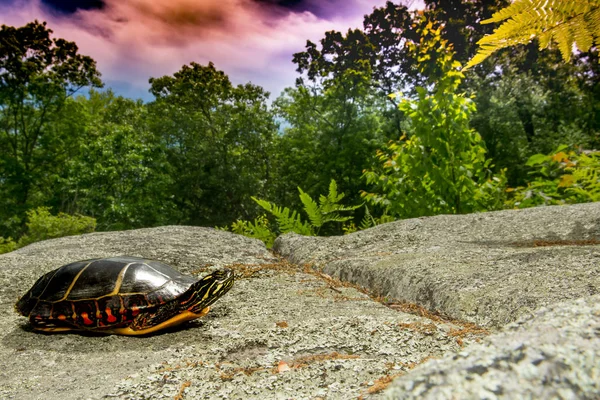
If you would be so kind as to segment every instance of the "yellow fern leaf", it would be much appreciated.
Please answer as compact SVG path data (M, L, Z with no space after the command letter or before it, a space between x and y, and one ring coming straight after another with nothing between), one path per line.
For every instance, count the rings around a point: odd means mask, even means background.
M465 65L464 70L480 63L497 50L513 45L529 43L536 36L539 40L539 45L541 49L547 48L554 41L557 45L563 58L567 62L571 59L574 44L580 51L588 51L592 46L600 44L600 0L515 0L511 5L497 12L490 18L481 22L482 24L498 22L504 22L490 35L484 36L478 43L480 47L476 55Z
M557 43L562 56L565 61L570 61L571 56L573 49L573 38L570 31L568 24L562 24L555 27L554 31L553 38Z
M593 45L594 40L592 30L588 26L583 16L579 16L574 18L572 23L573 27L571 30L573 37L577 47L580 51L585 52L589 50Z

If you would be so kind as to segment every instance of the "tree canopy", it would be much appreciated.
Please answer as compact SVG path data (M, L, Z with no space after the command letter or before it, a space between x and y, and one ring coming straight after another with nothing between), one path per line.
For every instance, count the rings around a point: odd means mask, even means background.
M191 62L173 75L150 79L151 91L156 97L156 101L149 105L151 112L151 128L164 147L168 161L173 169L173 198L182 214L183 222L194 224L222 224L238 218L248 218L253 214L251 196L264 194L271 169L271 147L277 126L266 103L268 95L262 88L251 84L233 86L225 73L216 69L211 62L206 66Z
M2 185L0 191L0 225L0 231L19 229L23 227L25 211L40 200L31 198L46 196L45 188L59 168L65 154L65 139L62 133L54 128L67 98L85 86L103 86L93 58L79 54L77 44L58 38L51 38L52 31L46 27L46 23L35 21L19 28L3 25L0 30L0 181Z
M156 99L146 103L104 90L94 60L79 53L76 43L53 37L46 24L35 21L21 27L2 26L0 30L0 253L32 241L64 234L174 224L221 226L272 243L276 234L288 230L321 235L343 234L399 218L596 200L600 191L598 168L600 141L600 66L597 45L598 0L567 1L501 0L425 0L425 9L414 12L390 1L365 16L362 28L325 32L319 41L310 41L291 57L299 76L277 99L252 82L236 85L212 63L183 65L175 74L150 78L150 91ZM474 57L479 42L486 58ZM469 59L476 67L460 69ZM75 96L81 87L87 87L84 95Z

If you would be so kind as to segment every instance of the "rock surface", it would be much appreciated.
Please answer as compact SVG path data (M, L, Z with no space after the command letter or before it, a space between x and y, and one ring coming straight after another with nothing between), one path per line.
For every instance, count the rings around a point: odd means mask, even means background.
M165 227L122 232L98 233L39 242L0 257L0 399L172 399L179 394L184 398L313 398L317 397L340 398L368 396L378 388L378 380L389 373L405 371L429 357L437 357L459 350L459 340L467 343L478 337L474 334L454 336L461 326L398 312L372 300L365 294L315 272L304 272L275 258L259 241L207 228ZM69 262L83 259L124 254L162 260L185 273L228 265L236 271L238 278L232 290L215 304L206 318L188 323L184 328L148 337L99 336L78 334L40 334L29 330L26 319L13 312L13 304L42 274Z
M168 227L83 235L39 242L0 257L0 399L178 399L211 398L245 399L452 398L600 398L600 294L600 203L456 216L442 216L400 221L342 237L312 239L289 234L277 239L277 250L293 263L272 255L259 241L207 228ZM25 319L13 312L13 303L44 273L66 263L82 259L126 254L161 260L185 273L199 275L224 266L234 269L238 278L232 290L216 302L207 317L149 338L79 334L43 334L32 332ZM454 318L441 319L419 307L398 303L386 306L378 301L394 299L416 303ZM460 319L487 326L492 334ZM357 285L346 284L334 278L341 278Z
M560 303L538 310L534 315L508 325L501 333L490 336L483 343L470 346L456 354L437 360L430 361L417 368L407 375L395 380L386 393L386 399L492 399L500 397L519 399L600 399L600 296L596 295Z
M537 308L565 300L600 293L600 202L567 206L543 207L464 215L444 215L397 221L341 237L306 237L294 234L283 235L276 240L274 249L292 262L312 264L334 277L354 283L395 299L413 302L451 317L472 322L485 327L498 328L534 312Z

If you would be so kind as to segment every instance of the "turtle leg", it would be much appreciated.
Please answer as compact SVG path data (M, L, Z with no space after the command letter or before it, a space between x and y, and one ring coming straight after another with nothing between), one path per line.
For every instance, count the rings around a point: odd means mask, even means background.
M139 327L135 325L138 321L138 317L142 316L142 314L139 315L129 327L117 328L107 330L103 332L116 334L134 336L151 334L161 330L176 326L185 322L202 317L208 313L210 307L207 307L199 313L193 313L189 311L184 311L172 316L168 319L155 325L147 325ZM151 323L153 319L141 318L144 323Z

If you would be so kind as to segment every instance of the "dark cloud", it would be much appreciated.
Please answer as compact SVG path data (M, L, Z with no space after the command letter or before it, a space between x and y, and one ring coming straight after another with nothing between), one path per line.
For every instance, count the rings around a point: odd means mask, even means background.
M344 10L349 9L343 5L352 2L349 0L340 1L338 0L252 0L254 2L266 7L274 9L271 11L283 11L299 13L305 12L309 12L320 18L327 19L335 15L339 16L344 14Z
M293 11L305 11L306 5L306 1L302 0L254 0L256 3L281 7L289 9Z
M72 14L80 10L104 9L105 4L103 0L41 0L41 3L47 7L57 12L65 14Z

